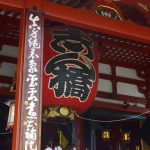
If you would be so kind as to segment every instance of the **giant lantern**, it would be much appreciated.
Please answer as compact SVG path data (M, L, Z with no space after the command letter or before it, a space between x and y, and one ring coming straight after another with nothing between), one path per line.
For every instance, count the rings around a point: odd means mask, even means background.
M87 34L83 32L79 29L70 27L54 27L45 29L44 42L43 71L43 104L44 118L47 119L48 117L55 118L61 118L59 117L74 119L74 110L78 113L83 113L92 103L94 101L97 89L98 77L98 56L96 50L96 46L91 38Z

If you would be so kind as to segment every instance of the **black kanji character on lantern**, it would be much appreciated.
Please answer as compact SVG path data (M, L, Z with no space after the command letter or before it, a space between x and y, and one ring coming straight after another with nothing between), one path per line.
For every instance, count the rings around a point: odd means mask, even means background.
M53 76L54 77L49 80L49 88L51 88L54 90L56 98L57 97L63 97L61 96L68 97L76 97L80 99L80 101L85 101L87 98L89 94L91 88L95 79L95 72L93 67L91 63L89 62L88 61L89 66L78 60L79 56L77 53L67 53L65 54L58 55L49 61L46 66L45 69L46 74L52 74Z
M87 57L88 58L92 60L93 60L92 44L92 40L87 36L80 31L79 29L71 28L66 28L68 29L58 30L54 30L52 31L53 35L53 40L50 44L51 47L56 51L61 53L65 53L70 51L72 52L81 53Z
M49 44L51 48L57 52L58 52L58 54L48 61L45 67L45 73L48 75L52 75L49 79L49 83L48 87L54 91L56 97L60 98L61 97L74 97L78 98L82 102L86 101L88 97L96 77L95 72L95 70L92 63L91 62L94 58L92 48L93 44L91 39L80 31L79 29L69 28L61 30L54 30L52 31L53 39L51 43Z

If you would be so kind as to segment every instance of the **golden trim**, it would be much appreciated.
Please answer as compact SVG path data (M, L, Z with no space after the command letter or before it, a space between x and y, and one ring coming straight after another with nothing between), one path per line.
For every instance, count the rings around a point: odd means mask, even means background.
M63 106L54 106L50 107L44 110L43 115L44 122L45 121L49 119L50 118L54 118L52 119L56 118L59 118L60 117L65 119L74 120L75 116L74 118L74 112L71 108Z

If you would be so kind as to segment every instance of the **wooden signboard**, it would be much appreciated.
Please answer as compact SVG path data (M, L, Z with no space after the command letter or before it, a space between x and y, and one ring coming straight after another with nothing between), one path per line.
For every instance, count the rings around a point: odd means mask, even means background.
M25 47L24 62L23 83L22 99L21 118L20 139L20 141L19 150L40 150L41 126L41 117L42 101L41 96L42 92L41 79L42 73L43 43L43 22L44 18L43 14L32 10L27 10L26 23Z

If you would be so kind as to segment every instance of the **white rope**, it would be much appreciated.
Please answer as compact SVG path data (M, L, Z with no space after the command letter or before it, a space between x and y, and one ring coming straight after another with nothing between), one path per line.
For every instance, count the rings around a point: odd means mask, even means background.
M93 119L95 120L87 118L79 116L75 111L75 114L76 116L81 119L89 121L96 122L107 123L118 122L125 121L137 118L144 115L148 113L150 113L150 109L149 111L147 111L141 114L130 117L121 119L107 120L97 120Z

